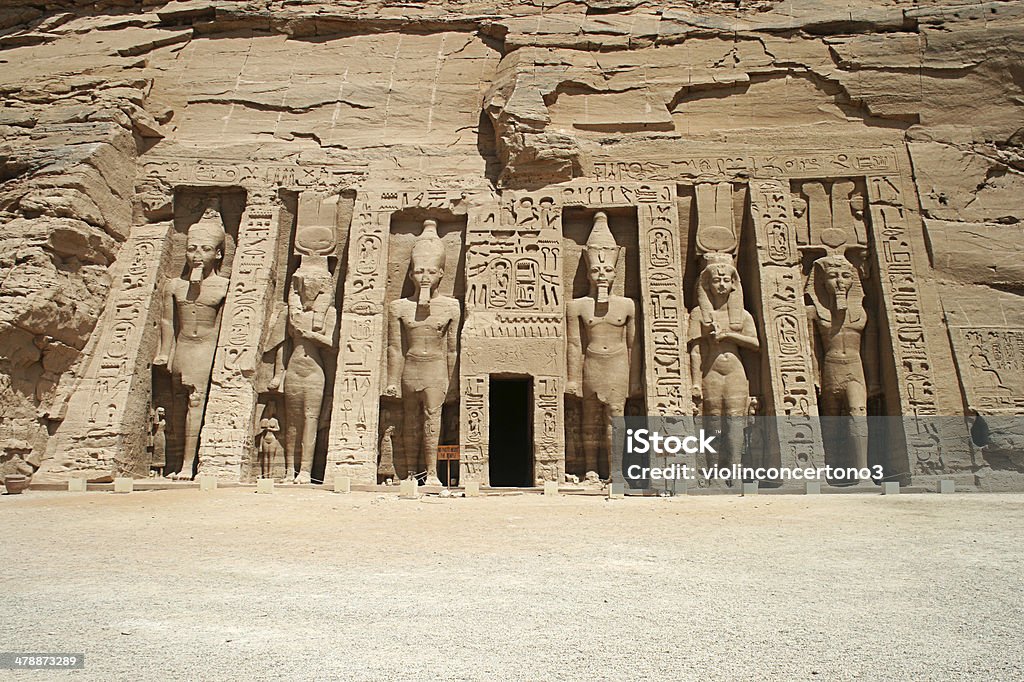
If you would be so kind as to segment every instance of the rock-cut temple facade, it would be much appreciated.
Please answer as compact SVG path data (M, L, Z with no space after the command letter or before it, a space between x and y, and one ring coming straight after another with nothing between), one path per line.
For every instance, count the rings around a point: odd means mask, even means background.
M715 427L733 462L775 466L879 466L885 479L926 486L940 478L988 490L1024 489L1024 269L1023 2L668 2L585 0L562 2L240 2L189 0L136 3L27 2L0 7L0 466L45 480L215 476L220 479L375 484L416 475L426 482L530 487L548 482L590 484L608 479L614 416L698 417ZM763 449L752 463L745 419L785 417L759 435ZM848 421L838 437L825 426L830 418Z

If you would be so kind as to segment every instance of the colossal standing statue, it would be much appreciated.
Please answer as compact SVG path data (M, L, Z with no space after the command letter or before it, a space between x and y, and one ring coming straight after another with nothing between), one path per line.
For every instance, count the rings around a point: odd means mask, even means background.
M272 379L269 385L270 390L283 390L285 402L285 480L299 484L311 482L311 471L324 396L325 376L323 350L333 348L337 314L333 302L334 280L325 263L314 256L303 256L303 264L293 273L289 295L287 330L292 342L291 352L283 372Z
M226 236L217 205L213 199L199 221L190 227L187 234L186 261L190 269L187 279L183 276L169 282L165 290L157 356L152 364L166 366L171 374L176 401L184 395L187 407L182 468L171 477L180 480L191 480L199 445L199 439L220 327L221 315L229 281L218 274Z
M697 294L698 306L692 310L688 333L691 361L692 394L704 417L711 417L705 423L719 434L717 460L707 465L727 468L740 463L745 426L750 404L749 383L740 355L740 348L758 352L759 342L753 318L743 307L743 295L738 273L732 263L732 257L725 253L710 252L704 255L706 264L700 275ZM724 479L727 485L732 485L732 479Z
M438 237L436 220L426 220L412 250L410 278L417 290L412 296L393 301L389 307L386 396L402 397L404 421L402 429L406 451L411 466L418 466L421 451L424 459L428 485L441 485L437 472L437 449L440 437L441 411L455 369L461 309L458 300L438 294L438 288L444 274L445 250L442 240Z
M602 449L610 458L612 433L611 417L624 415L626 399L640 386L637 380L639 355L635 350L636 326L635 303L630 298L610 294L616 271L619 249L609 229L607 215L598 211L586 245L585 256L590 288L589 296L572 300L567 307L567 375L566 393L583 398L582 431L587 482L599 481L599 456Z
M869 383L860 349L866 333L873 331L863 304L864 293L860 278L854 266L845 256L833 253L815 260L805 290L812 303L806 308L813 338L817 336L824 352L820 362L821 414L826 417L849 416L849 432L845 434L826 434L833 443L847 442L852 453L851 461L842 465L866 470L868 463L867 398L880 392L877 381L877 366L870 359L867 364ZM871 479L863 479L860 484L871 485Z

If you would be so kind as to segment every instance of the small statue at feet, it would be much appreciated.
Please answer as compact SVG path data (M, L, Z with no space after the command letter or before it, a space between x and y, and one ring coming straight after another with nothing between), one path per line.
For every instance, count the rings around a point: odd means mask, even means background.
M416 466L421 452L425 461L426 484L440 486L437 470L437 448L440 440L441 412L453 376L457 355L458 330L461 316L460 304L456 299L437 293L444 274L445 250L442 240L438 237L436 220L426 220L413 248L410 278L416 287L416 293L409 297L396 300L389 307L386 397L402 397L404 421L402 432L410 466Z
M216 203L212 201L200 220L188 229L186 251L186 262L190 269L187 279L183 276L170 282L165 290L157 356L152 364L166 366L171 374L176 399L183 397L187 405L183 460L181 469L170 476L177 480L191 480L199 446L199 439L220 327L222 310L228 287L228 279L218 274L226 236Z

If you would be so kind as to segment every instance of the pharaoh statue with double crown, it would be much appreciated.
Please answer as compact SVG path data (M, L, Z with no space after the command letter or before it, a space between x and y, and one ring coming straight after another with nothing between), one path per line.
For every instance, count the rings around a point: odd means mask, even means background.
M599 459L602 451L610 458L612 437L612 417L624 415L626 401L639 387L638 375L639 355L636 351L636 313L634 300L611 293L619 255L619 248L609 228L607 214L599 211L594 218L593 228L586 244L585 257L590 289L589 295L570 301L566 313L567 335L567 376L566 394L582 397L582 437L584 452L586 482L599 483Z
M212 200L200 220L190 227L187 234L186 255L188 277L182 276L169 282L165 290L160 328L158 352L153 364L167 367L171 375L176 400L183 399L187 404L185 423L183 463L179 471L172 474L172 479L191 480L199 446L199 439L220 328L222 311L229 281L218 272L223 257L226 235L216 201Z
M441 434L441 413L455 369L461 309L457 299L439 294L438 289L445 272L445 247L437 232L437 221L426 220L412 250L409 276L416 290L411 296L394 301L389 305L386 396L402 398L404 419L402 434L407 461L418 467L421 454L428 485L441 485L437 472L437 451Z

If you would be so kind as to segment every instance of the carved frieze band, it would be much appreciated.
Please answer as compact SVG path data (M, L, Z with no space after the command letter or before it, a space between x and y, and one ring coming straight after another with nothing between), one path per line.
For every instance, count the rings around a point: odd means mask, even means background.
M900 170L897 154L891 149L873 149L829 151L801 151L755 154L739 152L716 155L694 156L685 154L643 161L626 161L616 158L596 156L588 175L601 182L660 182L697 179L729 179L741 177L788 178L897 174Z

